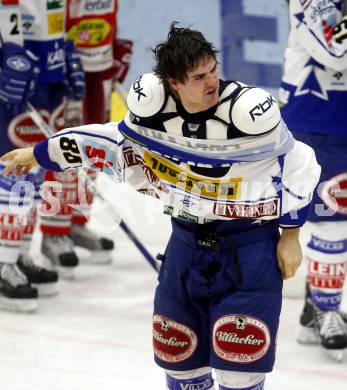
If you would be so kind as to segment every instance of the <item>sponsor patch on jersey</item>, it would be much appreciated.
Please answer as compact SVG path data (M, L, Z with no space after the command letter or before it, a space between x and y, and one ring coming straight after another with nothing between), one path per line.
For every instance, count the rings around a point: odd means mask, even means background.
M26 147L34 145L39 142L43 141L46 137L42 133L40 130L27 113L23 113L13 118L8 127L8 136L11 141L15 146L20 147ZM49 113L45 110L38 110L43 118L48 124Z
M196 349L198 341L196 333L189 327L163 316L154 314L153 319L153 346L155 355L160 359L166 362L175 363L181 362L190 358Z
M58 42L52 49L54 50L49 50L46 52L47 58L46 67L48 71L52 71L53 72L59 69L64 69L65 63L65 51L61 46L60 48Z
M325 263L312 259L308 257L308 273L310 285L317 288L332 289L341 289L343 286L346 274L347 268L347 262L334 264Z
M327 311L334 310L338 310L340 306L342 298L342 290L339 291L332 294L331 293L327 293L323 291L312 288L311 290L311 294L312 302L322 310Z
M48 34L51 35L56 34L60 34L64 32L64 15L63 11L58 13L54 13L48 14L47 19L48 17Z
M347 249L347 240L333 241L324 240L320 238L313 235L312 236L308 244L308 247L317 251L325 253L332 254L344 253Z
M164 205L164 209L163 213L167 215L172 216L173 214L174 209L173 207L168 205Z
M104 44L110 40L110 34L112 27L109 22L104 18L87 18L82 20L81 20L69 30L67 35L68 39L73 40L76 46L91 47L99 46Z
M255 219L267 217L274 217L279 215L278 199L274 199L274 200L249 204L250 203L240 203L234 204L220 203L216 202L214 206L214 214L220 216L228 218L251 219Z
M270 333L267 325L262 321L257 318L240 314L230 314L222 317L216 321L213 330L213 347L216 354L222 359L230 362L242 364L251 363L260 359L267 353L271 343Z
M210 178L192 173L184 169L178 165L172 163L168 160L155 154L146 151L144 155L144 160L146 164L157 177L164 182L180 188L189 193L196 195L214 199L229 200L235 200L240 198L242 177L224 179L214 178Z
M26 35L34 35L33 28L35 21L35 17L34 15L26 14L22 14L22 24L23 34Z
M340 214L347 215L347 172L338 175L332 178L328 181L323 184L321 194L321 198L325 204L327 206L331 209Z
M183 210L180 210L178 215L177 218L178 218L191 223L198 223L198 217L191 214Z
M112 5L112 0L86 0L85 5L85 10L88 12L92 12L99 11L103 10L110 9Z

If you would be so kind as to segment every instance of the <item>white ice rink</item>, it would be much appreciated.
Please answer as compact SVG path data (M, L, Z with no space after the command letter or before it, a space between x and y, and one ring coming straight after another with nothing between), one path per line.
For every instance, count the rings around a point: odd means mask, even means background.
M26 315L0 312L0 390L103 390L140 389L165 390L164 376L160 368L156 367L152 359L151 329L152 300L157 277L138 251L118 228L109 228L109 210L103 210L94 216L91 226L95 229L102 230L116 241L113 264L109 266L82 265L78 268L74 281L60 281L60 294L52 298L40 299L38 312ZM295 340L298 329L298 317L302 307L302 300L285 299L283 308L278 340L278 352L274 372L267 376L266 390L347 390L347 352L343 363L337 364L327 358L317 346L300 346ZM154 210L154 203L143 203L142 198L124 188L119 192L123 195L115 198L114 187L106 185L110 198L125 213L128 223L145 242L153 255L162 250L169 231L169 220ZM37 234L35 253L40 238Z

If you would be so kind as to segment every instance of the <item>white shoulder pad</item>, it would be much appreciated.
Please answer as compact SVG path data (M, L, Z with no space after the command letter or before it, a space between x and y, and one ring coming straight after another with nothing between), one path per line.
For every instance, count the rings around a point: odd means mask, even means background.
M135 81L131 86L127 99L127 104L129 109L135 116L144 117L148 117L152 116L157 113L162 109L165 102L165 92L164 87L159 78L153 73L147 73L138 77Z
M267 132L275 128L281 120L281 116L279 108L276 101L272 95L264 90L259 88L250 88L242 90L231 110L231 120L238 130L248 135L259 135Z

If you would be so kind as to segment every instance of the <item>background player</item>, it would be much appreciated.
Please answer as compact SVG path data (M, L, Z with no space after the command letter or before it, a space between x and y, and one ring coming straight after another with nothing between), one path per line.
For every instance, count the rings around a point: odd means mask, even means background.
M86 89L83 101L79 102L69 100L65 112L66 126L96 123L105 123L110 122L111 96L115 82L122 83L129 68L132 49L132 42L128 40L121 40L117 38L117 23L118 1L112 0L104 4L102 8L90 7L87 0L67 0L66 30L68 39L73 40L80 56L85 74ZM69 235L75 245L83 247L91 251L91 256L86 260L100 264L110 262L112 258L113 241L100 237L94 232L89 231L86 227L90 211L90 206L93 200L93 194L87 190L87 202L72 210L72 223ZM88 175L93 181L96 177L96 172L89 170ZM91 147L90 156L94 156L95 150Z
M311 223L307 225L310 235L305 251L308 267L308 283L305 304L300 320L302 327L298 340L303 343L320 342L325 351L338 360L342 360L342 350L347 347L347 339L346 316L341 315L340 309L347 264L347 211L346 204L347 150L347 138L346 119L344 113L347 100L347 19L343 15L343 1L309 1L289 0L291 30L285 57L283 80L280 91L283 118L297 139L309 145L315 150L318 162L322 167L321 183L314 194L313 203L308 219Z
M23 186L23 178L9 177L0 172L1 207L0 212L0 307L7 309L21 311L34 311L37 307L37 295L52 295L58 292L57 282L58 278L56 272L47 270L35 264L29 255L31 240L35 224L36 204L39 197L38 189L42 181L43 169L36 169L29 175L30 185ZM0 16L1 20L0 31L2 40L0 51L1 68L0 81L0 107L1 153L14 147L32 145L41 139L28 123L27 108L27 103L36 93L39 74L39 60L31 51L23 47L23 37L21 27L21 14L18 1L0 3ZM17 188L16 195L11 198L11 188Z

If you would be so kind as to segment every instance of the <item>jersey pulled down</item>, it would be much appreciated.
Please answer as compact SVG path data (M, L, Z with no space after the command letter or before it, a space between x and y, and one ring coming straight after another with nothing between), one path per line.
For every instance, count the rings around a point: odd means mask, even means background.
M213 220L243 220L254 221L279 219L280 225L284 227L301 226L305 221L312 194L319 178L320 168L310 147L294 140L281 118L276 102L270 94L259 88L251 88L237 82L220 81L220 99L217 105L206 111L195 114L188 114L175 96L167 92L154 74L147 74L139 77L131 87L128 99L129 112L122 122L87 126L64 129L48 140L35 146L34 153L39 164L48 169L59 171L83 165L115 176L117 181L126 181L139 192L159 198L163 203L165 214L194 223L207 223Z
M342 0L291 0L289 4L291 28L287 48L285 54L284 73L279 94L282 107L281 111L284 119L290 130L304 132L310 132L341 135L346 134L345 115L347 88L347 21L342 20Z

